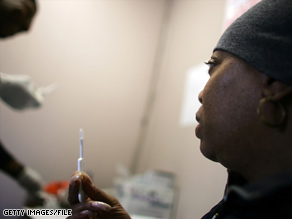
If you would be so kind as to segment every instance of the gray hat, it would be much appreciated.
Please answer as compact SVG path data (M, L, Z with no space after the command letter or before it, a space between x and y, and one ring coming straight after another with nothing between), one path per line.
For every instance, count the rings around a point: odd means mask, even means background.
M263 73L275 79L292 86L292 0L263 0L250 9L229 26L229 27L223 34L214 50L221 50L226 51L240 58Z

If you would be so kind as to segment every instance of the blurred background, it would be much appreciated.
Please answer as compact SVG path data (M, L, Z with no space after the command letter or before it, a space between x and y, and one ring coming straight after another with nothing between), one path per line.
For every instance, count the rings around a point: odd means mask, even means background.
M43 107L33 110L15 111L0 101L0 138L9 151L21 161L39 172L47 182L55 180L70 180L72 173L76 170L79 153L79 129L83 128L85 132L84 145L85 168L91 175L95 184L102 188L111 187L116 173L116 167L122 165L135 174L142 173L150 169L166 171L176 174L179 193L177 200L177 218L188 219L201 217L222 198L227 175L225 168L204 158L199 151L199 141L195 135L195 108L189 125L182 122L185 104L187 77L189 70L208 60L223 30L227 1L223 0L38 0L38 12L29 32L0 41L0 71L13 74L29 74L37 87L57 83L57 90L45 97ZM21 208L25 193L12 179L0 172L0 201L1 211L6 208ZM198 92L193 93L192 99L194 106L199 104L197 98ZM202 78L207 74L202 71Z

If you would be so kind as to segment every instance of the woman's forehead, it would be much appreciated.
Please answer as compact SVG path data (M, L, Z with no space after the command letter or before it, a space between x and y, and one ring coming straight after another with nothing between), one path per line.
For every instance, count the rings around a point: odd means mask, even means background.
M221 50L216 50L211 56L211 58L216 58L221 59L230 58L239 59L239 58L235 56L228 52Z

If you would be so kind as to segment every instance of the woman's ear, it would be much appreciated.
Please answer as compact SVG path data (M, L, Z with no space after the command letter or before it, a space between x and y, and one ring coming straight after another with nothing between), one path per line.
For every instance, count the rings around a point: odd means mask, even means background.
M271 99L271 101L276 101L274 102L280 101L287 96L292 93L292 87L282 82L276 80L264 74L263 75L263 93L264 97L270 97Z

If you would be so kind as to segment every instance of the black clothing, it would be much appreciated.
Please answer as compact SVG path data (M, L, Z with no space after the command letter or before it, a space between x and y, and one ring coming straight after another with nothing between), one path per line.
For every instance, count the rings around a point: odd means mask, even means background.
M226 186L224 198L201 219L238 219L242 218L267 219L265 218L274 219L281 219L292 218L292 173L288 173L266 178L260 181L249 183L242 177L238 174L229 171L228 181Z

